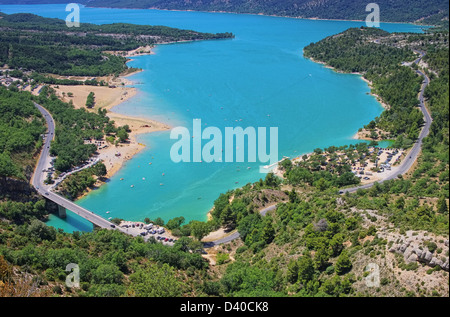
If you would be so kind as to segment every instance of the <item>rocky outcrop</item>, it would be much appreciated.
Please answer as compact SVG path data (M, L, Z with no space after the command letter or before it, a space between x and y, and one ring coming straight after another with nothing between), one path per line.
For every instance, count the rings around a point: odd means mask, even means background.
M449 271L449 258L445 257L439 258L433 255L433 253L429 251L427 247L420 249L418 246L412 245L410 241L401 244L397 244L392 246L389 251L395 253L402 254L404 257L406 263L412 263L417 261L425 264L432 267L440 266L444 271ZM448 246L448 240L443 244Z
M341 198L343 197L338 197L336 200L336 204L339 206L343 206L345 205L345 201Z

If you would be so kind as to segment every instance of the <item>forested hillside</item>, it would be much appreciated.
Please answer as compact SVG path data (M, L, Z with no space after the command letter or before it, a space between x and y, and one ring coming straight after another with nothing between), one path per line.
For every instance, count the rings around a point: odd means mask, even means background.
M369 2L345 0L328 0L324 1L306 0L269 0L265 1L247 0L202 0L196 1L174 0L91 0L85 4L89 6L104 7L131 8L151 8L185 10L212 11L219 11L273 15L308 18L365 20L368 13L364 10ZM375 2L380 6L381 21L400 22L411 22L426 18L430 21L438 22L448 16L449 0L434 0L430 1L422 0L415 0L406 2L402 0L382 0Z
M445 192L448 188L449 135L448 116L449 103L448 58L449 54L448 41L448 32L427 34L390 34L374 29L360 28L362 29L350 29L340 34L329 37L317 43L312 44L305 48L305 56L313 58L333 67L337 70L347 72L359 71L366 79L372 81L372 91L384 100L389 108L373 121L366 125L367 130L379 128L387 133L390 138L396 138L395 147L408 147L415 141L422 126L423 120L421 112L417 109L418 101L417 96L421 81L412 68L402 63L418 58L418 53L414 58L410 52L417 51L425 52L424 60L417 66L412 66L425 72L430 79L430 83L425 91L426 104L430 111L433 118L429 136L424 139L424 147L419 166L413 176L426 176L420 183L413 187L424 195L425 187L430 196L449 198ZM443 182L433 183L433 179L438 176Z
M62 170L87 158L94 149L82 142L85 137L103 136L103 129L109 122L106 112L90 113L83 109L76 110L72 106L57 99L47 87L37 97L28 92L17 91L13 85L8 89L0 85L0 293L0 297L39 296L161 296L206 296L207 282L214 277L207 269L208 265L198 252L191 252L201 248L199 243L187 237L179 240L174 247L164 246L153 239L147 243L141 237L135 238L116 231L100 230L89 233L66 234L44 224L49 215L57 207L36 193L29 183L42 143L41 135L46 131L45 122L32 101L38 102L50 110L57 124L56 137L51 151L58 156L54 166ZM65 268L68 263L77 263L81 269L81 288L73 289L65 286ZM87 174L76 175L73 186L68 183L66 195L76 196L75 188L86 186L83 179L101 171L84 170ZM98 164L90 169L100 169Z
M0 12L0 65L7 65L11 68L62 75L83 76L102 76L120 73L127 69L125 57L115 55L108 52L117 50L124 51L132 50L141 46L178 41L215 39L233 37L231 33L217 34L201 33L193 31L176 29L162 26L142 26L120 23L105 25L82 24L75 32L67 28L64 20L45 18L31 14L17 14L7 15Z
M286 292L300 296L448 296L449 168L448 110L449 106L448 55L448 33L424 34L388 34L378 30L352 29L310 45L306 50L307 55L345 72L360 71L376 83L377 90L394 105L388 115L384 114L379 120L390 126L402 125L401 129L408 130L416 123L404 119L416 110L418 78L405 66L400 66L401 62L412 58L412 49L423 49L426 53L425 62L418 66L432 78L425 92L427 106L431 110L433 119L430 135L424 139L423 152L412 172L404 177L378 184L367 190L359 189L356 194L337 195L337 189L344 186L333 173L345 175L346 166L338 162L339 171L323 159L325 155L337 158L336 151L350 151L352 147L317 149L310 157L299 163L294 163L287 159L281 163L285 177L282 183L269 174L265 180L221 195L216 201L212 215L214 223L237 229L243 241L232 248L220 248L221 258L235 258L232 264L223 269L224 275L221 281L226 294L238 296L247 294L269 296ZM370 263L380 268L380 285L371 287L364 281L369 274L366 267ZM263 217L254 211L260 206L266 206L277 203L276 211ZM367 152L367 145L357 145L358 157ZM406 103L396 107L395 102L404 102L406 96ZM322 165L328 170L316 169Z
M378 44L382 39L391 36L388 32L372 28L363 28L359 29L350 29L340 34L329 37L319 42L305 47L304 52L305 56L323 62L340 71L361 73L368 80L372 83L373 92L379 96L390 107L383 114L365 127L369 130L378 128L390 138L399 140L398 147L403 147L407 144L411 144L418 136L423 120L422 112L416 107L418 104L417 95L420 89L421 79L411 68L402 66L402 62L411 62L416 58L412 50L405 48L399 48L387 45Z
M369 2L346 0L268 0L264 1L254 0L201 0L197 1L175 0L81 0L77 2L92 7L136 8L145 9L151 8L175 10L220 11L242 13L247 13L309 18L359 20L365 20L367 15L366 6ZM380 6L381 20L388 22L407 22L422 21L426 24L448 24L449 0L414 0L406 2L402 0L380 0L376 2ZM33 4L70 3L70 0L0 0L0 4Z
M412 58L412 49L423 49L426 53L425 62L418 66L430 76L431 82L426 91L427 105L432 112L433 120L430 134L424 141L423 151L418 164L406 177L378 184L367 190L358 190L356 194L337 195L335 191L343 185L329 172L317 170L317 166L329 164L323 161L323 154L333 157L337 150L348 151L351 147L319 149L309 158L295 164L288 159L282 162L285 178L281 184L269 175L265 180L222 195L216 201L212 214L214 221L222 225L236 227L240 233L244 244L236 249L222 252L229 253L237 260L227 268L222 281L231 294L275 294L282 289L301 296L448 296L448 242L449 220L448 215L449 165L448 112L449 106L448 55L448 33L415 35L411 34L390 34L374 29L351 29L311 45L305 49L305 54L345 72L359 71L376 83L377 90L394 106L377 121L409 131L416 123L407 121L407 116L417 110L417 77L405 66L400 66L401 62ZM363 283L367 273L365 266L370 262L382 267L379 287L371 288ZM280 189L289 197L279 202L275 212L262 217L254 211L259 204L266 205L278 200ZM252 289L245 287L262 275L266 276L262 283ZM357 146L359 152L364 154L365 146ZM340 173L345 174L345 166L340 164ZM433 284L433 278L441 282Z
M40 135L45 132L45 125L42 117L31 101L26 95L8 90L0 85L0 178L5 177L13 177L21 179L25 179L26 169L26 164L22 164L33 159L33 154L37 152L42 144Z

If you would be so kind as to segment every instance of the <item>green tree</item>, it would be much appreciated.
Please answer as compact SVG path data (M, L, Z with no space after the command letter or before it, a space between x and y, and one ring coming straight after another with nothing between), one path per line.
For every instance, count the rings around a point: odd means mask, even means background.
M110 264L102 264L93 272L92 277L93 283L98 284L121 284L123 279L123 274L116 265Z
M167 264L159 265L149 263L143 268L138 270L129 277L131 283L127 291L127 296L138 297L177 297L181 295L185 286L185 284L177 279L174 269Z
M95 175L99 177L102 177L106 175L107 174L107 170L105 164L103 162L99 162L101 163L97 163L94 167L95 167Z
M343 245L344 239L343 235L340 233L338 233L334 235L330 242L331 254L334 258L334 256L338 256L340 254L344 247Z
M320 191L323 191L327 189L328 187L329 189L329 184L324 178L320 178L318 181L314 182L314 186Z
M271 243L275 236L275 230L272 223L273 219L269 216L265 216L267 217L264 220L264 225L262 231L262 240L267 244Z
M344 250L339 256L336 262L335 266L335 270L337 274L341 275L348 272L352 267L352 264L346 251Z
M303 284L305 284L309 281L313 279L315 271L314 268L314 264L312 259L310 253L305 254L299 258L298 263L298 281Z
M298 278L298 271L299 269L297 260L291 259L288 264L287 271L287 276L286 276L289 283L293 283L297 282Z
M314 267L320 271L324 270L329 264L328 259L329 261L329 254L328 250L324 247L320 247L315 253L314 258Z
M124 142L128 139L129 136L126 130L122 128L120 128L119 130L118 128L117 134L116 134L120 141L121 142L123 143Z
M13 162L11 159L10 155L6 153L0 153L0 178L3 178L15 176L19 174L19 170L17 166Z
M176 217L172 219L171 219L167 222L166 226L169 230L173 230L180 227L185 221L185 218L181 216L182 217Z
M154 220L154 224L160 226L164 226L164 220L161 218L159 217Z
M95 103L95 96L94 92L90 92L88 95L86 102L86 107L89 108L93 108Z
M28 228L28 230L31 236L40 240L55 240L56 236L56 230L52 227L47 226L45 223L36 219L33 219L30 224Z
M199 241L201 241L210 231L210 227L207 223L199 221L194 221L192 222L191 223L191 234Z
M395 202L395 206L398 210L399 209L403 210L405 206L405 199L402 197L398 198Z
M445 197L440 197L437 203L437 212L443 214L447 214L449 211L448 205L447 205Z
M227 205L223 210L220 215L220 220L222 225L229 228L234 228L236 223L236 215L233 211L231 207L232 206Z

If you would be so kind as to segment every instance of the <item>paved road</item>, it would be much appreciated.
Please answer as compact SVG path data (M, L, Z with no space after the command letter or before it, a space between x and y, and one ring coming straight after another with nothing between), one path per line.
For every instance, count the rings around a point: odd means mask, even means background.
M99 158L95 158L89 163L79 168L66 173L62 178L61 176L53 181L55 181L54 185L53 183L49 189L52 190L58 186L61 182L69 176L87 168L93 166L99 162L100 160Z
M406 157L402 162L400 166L396 168L395 173L391 173L385 178L377 182L382 183L385 181L395 179L400 175L403 175L408 172L411 167L417 159L420 153L422 145L423 140L429 133L430 127L432 122L432 118L425 105L424 100L424 92L430 81L428 77L424 73L419 70L415 72L424 78L421 89L419 95L419 107L423 114L424 118L424 125L418 138L414 145ZM355 192L359 189L366 189L371 187L376 183L367 184L341 190L340 193L344 193L348 192L350 193ZM420 57L415 60L414 63L418 64L425 54L424 52L420 51L414 51L420 54Z
M88 210L77 205L71 201L61 196L50 191L51 186L44 184L45 176L44 170L46 169L50 161L50 144L55 134L55 123L52 117L48 111L37 103L34 103L37 108L45 118L48 128L48 134L44 141L43 149L41 153L33 176L31 182L40 195L77 214L98 226L102 228L111 229L115 228L123 232L124 230L116 226L112 223Z
M37 103L34 104L44 117L47 123L48 129L48 133L44 140L43 148L34 173L31 182L40 195L48 199L82 217L99 227L107 229L116 230L132 236L136 236L140 235L141 231L124 228L117 226L111 222L94 213L51 191L54 186L45 184L44 181L46 177L43 171L47 169L50 164L50 142L54 139L55 131L55 123L52 117L48 111ZM173 242L160 241L162 244L172 246ZM148 240L153 235L146 235L143 240ZM85 168L97 162L94 162L84 167Z
M204 246L208 248L218 245L230 242L240 237L240 235L238 231L237 230L231 234L230 235L220 239L210 242L208 242L204 243ZM272 205L261 210L260 213L263 216L265 216L268 211L271 211L276 209L276 205Z
M409 171L409 170L418 157L420 153L423 140L429 133L432 120L431 116L425 106L424 99L424 91L430 81L428 77L422 72L416 69L416 73L424 78L419 95L419 105L424 117L424 125L416 142L406 158L402 162L395 172L390 174L385 178L377 182L381 183L388 180L396 179L398 175L402 175ZM212 247L220 244L227 243L240 237L239 233L236 231L230 235L221 239L206 243L204 247ZM340 193L344 194L344 193L348 192L350 193L355 192L359 189L367 189L373 186L376 183L367 184L341 190ZM273 205L264 209L260 212L263 217L268 211L276 209L276 205ZM413 63L417 65L426 54L422 51L414 50L421 55Z
M50 191L48 186L44 185L45 172L43 172L49 161L50 155L50 143L55 134L55 123L49 112L41 106L36 103L34 104L44 117L48 126L48 134L44 142L43 148L32 179L32 184L41 195L63 207L81 216L99 227L109 229L116 229L126 233L123 229L117 226L105 219L61 196ZM424 116L425 123L417 141L409 153L409 156L405 158L395 173L378 182L380 183L394 178L405 173L411 168L412 164L416 161L421 149L423 138L428 135L432 120L430 115L424 104L424 90L429 83L429 79L425 74L418 70L415 71L424 78L424 80L419 94L420 108ZM228 236L205 244L205 248L220 244L227 243L240 237L237 231ZM350 192L354 192L360 189L364 189L372 187L375 183L372 183L342 190L341 193ZM265 216L267 212L276 209L276 205L272 205L260 211L261 215ZM413 62L418 64L425 54L420 51L415 51L421 56Z

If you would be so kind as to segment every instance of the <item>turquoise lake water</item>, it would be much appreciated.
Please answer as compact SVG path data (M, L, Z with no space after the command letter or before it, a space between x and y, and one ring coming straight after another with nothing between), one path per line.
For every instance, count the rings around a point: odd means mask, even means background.
M174 127L183 126L192 131L193 118L201 119L203 127L215 126L222 130L226 127L278 127L278 148L279 160L284 156L294 157L310 152L315 148L358 143L351 138L360 128L382 113L383 108L369 93L368 85L356 75L337 73L302 57L302 49L308 44L353 27L363 26L364 22L307 20L238 14L93 8L81 8L81 21L99 24L121 22L140 24L163 25L206 32L234 32L236 39L183 43L157 46L154 55L135 57L128 65L143 68L144 71L129 77L140 91L137 96L114 108L116 112L159 120ZM260 163L173 163L170 157L170 150L175 141L169 139L170 131L139 135L138 141L147 145L146 149L132 159L106 184L77 203L104 217L119 217L127 220L142 221L146 217L153 219L160 217L166 221L174 217L184 216L187 220L206 220L206 216L219 194L265 177L259 170ZM44 16L66 19L65 5L1 5L0 10L6 13L29 12ZM92 231L92 224L69 212L66 221L52 215L48 224L69 231ZM381 24L382 28L390 32L421 32L418 26L403 24Z

